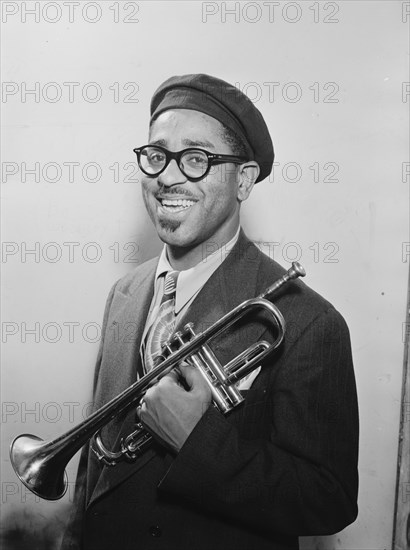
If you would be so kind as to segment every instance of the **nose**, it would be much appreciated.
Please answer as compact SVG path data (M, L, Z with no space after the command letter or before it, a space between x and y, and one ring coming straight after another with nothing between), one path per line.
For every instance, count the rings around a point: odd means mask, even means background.
M175 159L172 159L166 168L158 177L158 184L163 186L168 187L181 184L186 183L187 179L185 175L181 171Z

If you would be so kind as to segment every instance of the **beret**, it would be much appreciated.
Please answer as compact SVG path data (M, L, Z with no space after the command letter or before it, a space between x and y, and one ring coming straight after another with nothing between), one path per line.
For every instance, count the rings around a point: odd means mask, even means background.
M214 118L232 130L245 143L248 158L257 162L261 168L256 183L262 180L270 174L274 159L274 150L269 131L261 113L247 96L234 86L218 78L204 74L189 74L180 76L174 76L168 79L160 85L153 95L150 108L151 122L162 112L171 109L190 109L202 112Z

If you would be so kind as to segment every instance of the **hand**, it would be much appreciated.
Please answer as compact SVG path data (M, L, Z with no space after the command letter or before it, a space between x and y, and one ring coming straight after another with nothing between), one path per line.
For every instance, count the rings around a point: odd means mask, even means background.
M172 371L161 379L156 385L148 389L137 410L137 414L145 427L163 443L167 445L173 450L178 452L211 403L211 391L201 375L196 368L183 362L178 368L178 372ZM180 384L181 375L184 380L184 386Z

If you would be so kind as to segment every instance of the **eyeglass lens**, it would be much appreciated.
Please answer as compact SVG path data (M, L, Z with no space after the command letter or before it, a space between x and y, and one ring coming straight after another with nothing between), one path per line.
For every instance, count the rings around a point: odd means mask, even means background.
M204 152L194 149L189 149L181 156L179 164L180 169L184 172L186 176L196 178L204 175L208 167L208 157ZM167 159L165 152L159 148L153 147L146 147L141 150L140 157L141 168L148 174L155 175L159 173L164 167L166 165Z

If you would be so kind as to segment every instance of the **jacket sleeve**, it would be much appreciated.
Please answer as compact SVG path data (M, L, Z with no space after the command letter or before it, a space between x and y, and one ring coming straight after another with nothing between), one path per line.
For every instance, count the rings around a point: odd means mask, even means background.
M89 442L82 449L76 479L74 497L69 519L62 540L60 550L79 550L81 546L82 521L84 516L86 503L87 477L87 472L89 449ZM100 367L101 365L105 331L106 331L108 317L114 293L117 283L115 283L111 289L106 302L103 320L102 335L96 362L94 377L93 394L94 395Z
M323 535L338 532L353 521L357 515L357 484L358 411L349 333L343 318L333 308L329 308L314 319L287 349L286 353L270 366L269 385L264 391L266 401L264 410L268 412L266 436L256 438L242 436L240 428L211 406L196 426L159 485L161 490L178 495L204 508L254 528L290 535Z

